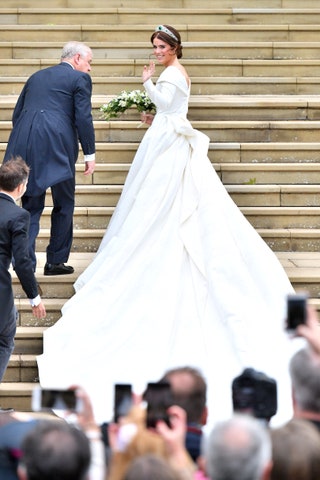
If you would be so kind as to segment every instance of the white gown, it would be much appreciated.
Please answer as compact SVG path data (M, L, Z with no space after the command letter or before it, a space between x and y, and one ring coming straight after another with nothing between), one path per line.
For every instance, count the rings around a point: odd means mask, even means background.
M287 420L292 413L287 365L293 348L284 331L285 299L294 290L277 258L245 218L229 196L207 157L209 141L207 136L194 129L186 118L190 91L185 78L175 66L166 67L155 86L150 79L144 86L157 107L157 114L140 145L127 178L122 195L95 258L75 284L76 293L63 307L61 320L44 332L44 353L38 357L41 386L65 388L74 384L83 385L91 397L97 422L109 421L112 417L113 383L132 382L136 393L142 392L148 381L157 381L168 368L188 365L200 368L208 383L209 422L231 416L231 381L246 367L252 367L277 379L279 394L278 420Z

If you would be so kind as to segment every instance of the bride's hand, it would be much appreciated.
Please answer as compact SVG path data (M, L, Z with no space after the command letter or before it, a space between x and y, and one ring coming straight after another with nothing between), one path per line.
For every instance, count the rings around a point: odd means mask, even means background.
M152 61L150 61L149 66L145 65L144 65L143 69L142 76L143 83L150 79L154 74L155 72L155 63Z
M153 121L154 115L149 113L143 112L142 112L140 116L141 122L142 122L146 124L151 125Z

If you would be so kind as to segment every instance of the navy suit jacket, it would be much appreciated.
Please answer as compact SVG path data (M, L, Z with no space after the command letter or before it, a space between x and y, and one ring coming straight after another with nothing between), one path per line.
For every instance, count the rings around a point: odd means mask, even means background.
M28 244L29 212L19 207L12 198L0 192L0 314L2 320L7 318L11 314L14 303L12 288L12 281L9 269L12 257L15 259L15 271L28 298L35 298L38 294L37 284L29 254Z
M72 178L75 174L75 162L77 161L80 141L82 149L85 155L95 153L95 139L91 108L92 82L89 74L73 69L69 63L63 62L57 65L36 72L27 81L19 97L12 116L13 128L8 143L4 158L4 162L14 156L20 155L31 168L26 195L37 196L44 192L50 186Z

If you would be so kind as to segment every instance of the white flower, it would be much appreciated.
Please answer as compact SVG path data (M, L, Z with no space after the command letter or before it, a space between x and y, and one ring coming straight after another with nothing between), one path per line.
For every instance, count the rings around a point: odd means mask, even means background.
M122 113L132 106L136 107L139 112L156 112L156 107L146 93L139 90L134 90L129 92L123 91L116 97L106 104L104 104L100 107L100 111L103 113L103 117L105 120L109 120L112 118L116 118Z

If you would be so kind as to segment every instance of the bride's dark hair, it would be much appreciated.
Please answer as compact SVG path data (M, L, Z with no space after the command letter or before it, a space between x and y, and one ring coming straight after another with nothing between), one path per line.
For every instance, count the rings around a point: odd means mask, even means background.
M170 45L175 51L178 59L182 58L182 51L183 47L181 44L181 37L179 33L174 27L167 25L163 25L163 28L164 27L170 31L176 38L176 39L164 31L162 30L157 30L152 34L151 39L150 38L152 45L155 38L158 38L163 41Z

